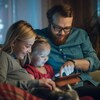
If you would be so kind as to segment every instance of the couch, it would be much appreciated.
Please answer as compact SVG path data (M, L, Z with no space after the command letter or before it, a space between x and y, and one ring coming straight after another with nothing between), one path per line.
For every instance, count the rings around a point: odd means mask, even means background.
M95 81L100 82L100 70L96 70L98 71L91 72L89 73Z

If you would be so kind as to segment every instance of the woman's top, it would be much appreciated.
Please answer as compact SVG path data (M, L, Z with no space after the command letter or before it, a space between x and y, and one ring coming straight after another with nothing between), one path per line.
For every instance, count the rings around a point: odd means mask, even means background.
M22 68L18 61L13 57L5 52L1 50L0 53L0 83L8 83L15 86L19 87L28 91L30 91L30 89L38 86L39 84L38 80L32 80L30 76L24 68Z

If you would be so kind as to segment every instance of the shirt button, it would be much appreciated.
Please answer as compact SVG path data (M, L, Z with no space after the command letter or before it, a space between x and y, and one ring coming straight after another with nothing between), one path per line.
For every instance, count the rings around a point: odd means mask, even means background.
M66 56L62 56L64 57L65 60L66 58Z
M62 51L62 49L59 49L59 51Z

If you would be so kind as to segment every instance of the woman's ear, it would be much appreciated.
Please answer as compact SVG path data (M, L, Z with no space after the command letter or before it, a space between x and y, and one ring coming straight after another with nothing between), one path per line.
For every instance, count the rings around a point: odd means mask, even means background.
M13 41L10 43L11 52L10 52L12 55L14 47L16 43L17 42Z
M15 47L14 46L16 43L16 41L12 41L10 45L11 47Z

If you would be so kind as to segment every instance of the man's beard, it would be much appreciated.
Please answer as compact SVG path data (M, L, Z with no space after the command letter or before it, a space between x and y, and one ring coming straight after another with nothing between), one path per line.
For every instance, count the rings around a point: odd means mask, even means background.
M56 45L59 46L59 45L63 45L65 43L68 36L68 35L63 36L63 39L58 38L58 37L51 32L51 34L49 34L50 36L51 41ZM62 37L62 35L59 35L59 37Z

